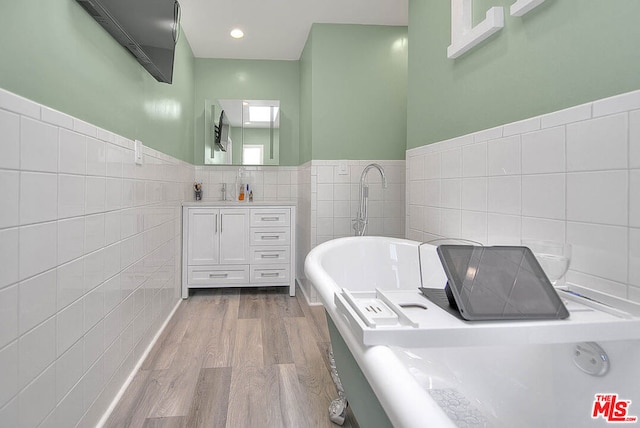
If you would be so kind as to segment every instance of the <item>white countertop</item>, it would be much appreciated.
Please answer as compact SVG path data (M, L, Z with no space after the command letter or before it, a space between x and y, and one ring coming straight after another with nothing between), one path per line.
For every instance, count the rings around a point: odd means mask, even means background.
M245 207L249 208L254 207L277 206L296 206L296 201L282 201L278 200L276 201L256 201L252 202L240 201L195 201L183 202L182 205L184 207Z

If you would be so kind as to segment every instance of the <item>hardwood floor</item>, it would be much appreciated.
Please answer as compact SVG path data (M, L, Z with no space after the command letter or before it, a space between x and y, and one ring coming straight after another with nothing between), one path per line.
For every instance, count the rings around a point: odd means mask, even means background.
M106 423L104 427L184 428L203 427L256 428L271 427L336 427L328 418L328 405L337 395L329 370L328 352L329 339L323 307L309 307L302 296L288 297L288 288L200 289L182 302ZM358 427L350 414L343 427Z

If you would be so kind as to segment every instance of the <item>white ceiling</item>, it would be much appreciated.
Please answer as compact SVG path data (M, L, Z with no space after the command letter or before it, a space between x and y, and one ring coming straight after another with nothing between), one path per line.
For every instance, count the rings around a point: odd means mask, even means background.
M281 60L299 60L312 23L374 24L381 25L408 25L408 0L214 0L179 0L182 10L181 25L196 58L207 58L260 59ZM229 36L229 31L235 27L241 28L245 34L244 39L234 39Z

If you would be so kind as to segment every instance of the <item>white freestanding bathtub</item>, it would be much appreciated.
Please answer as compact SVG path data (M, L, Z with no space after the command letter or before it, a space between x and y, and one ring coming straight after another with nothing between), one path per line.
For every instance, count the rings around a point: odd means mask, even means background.
M598 326L590 327L599 334L597 343L583 340L589 335L582 334L580 342L562 342L556 339L549 343L474 345L434 346L429 343L419 343L409 346L364 345L349 319L335 302L335 295L345 288L353 292L376 290L416 290L421 285L444 288L446 279L434 247L413 241L378 237L354 237L338 239L321 244L310 252L305 263L305 273L316 289L327 312L336 362L349 403L362 426L425 427L574 427L608 426L612 423L633 425L634 418L640 415L640 346L637 317L621 314L630 321L619 326L635 330L624 332L630 340L608 340ZM530 332L525 337L537 337Z

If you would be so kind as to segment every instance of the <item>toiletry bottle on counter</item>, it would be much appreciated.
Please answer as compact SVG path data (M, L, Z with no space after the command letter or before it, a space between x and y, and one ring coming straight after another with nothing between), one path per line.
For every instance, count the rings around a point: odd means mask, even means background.
M253 192L254 191L250 190L249 195L249 202L253 202Z
M244 201L245 199L245 195L244 186L242 183L240 187L240 192L238 198L239 201Z

